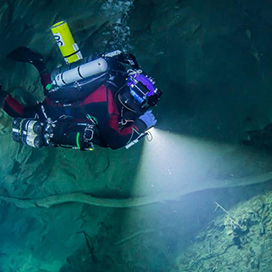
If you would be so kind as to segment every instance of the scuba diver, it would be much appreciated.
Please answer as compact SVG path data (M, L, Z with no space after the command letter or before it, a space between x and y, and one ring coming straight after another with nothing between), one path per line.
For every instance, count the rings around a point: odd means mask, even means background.
M0 102L4 111L13 118L12 131L12 140L36 148L48 146L71 148L81 150L93 150L94 145L116 149L126 146L128 148L148 134L147 130L155 125L157 121L150 108L156 105L162 93L161 91L154 87L154 80L148 76L140 69L136 59L132 54L125 54L119 50L106 54L94 56L91 60L89 57L75 63L56 69L50 74L47 70L42 55L26 47L19 47L6 56L12 60L31 63L39 72L44 90L44 100L31 106L24 107L7 92L0 90Z

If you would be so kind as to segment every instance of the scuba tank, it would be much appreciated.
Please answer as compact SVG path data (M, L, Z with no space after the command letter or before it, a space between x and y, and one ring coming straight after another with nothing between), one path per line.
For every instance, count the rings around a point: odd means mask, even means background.
M87 150L92 151L94 148L92 140L94 136L96 123L94 119L90 118L90 123L85 123L77 122L70 118L53 121L49 118L44 122L35 119L21 118L14 118L12 124L12 137L13 141L35 148L40 148L44 146L50 146L59 147L57 146L68 148L77 149L82 151Z
M64 104L71 103L77 100L81 100L85 98L86 97L109 79L109 74L107 73L103 73L103 74L96 76L91 77L87 79L81 80L80 82L76 82L62 87L56 86L53 85L49 91L48 89L47 96L48 98L54 101L59 102Z
M51 79L54 85L61 87L72 83L80 81L87 78L101 74L107 71L108 67L107 61L103 58L99 58L95 60L89 61L89 58L87 58L82 61L85 64L79 65L78 64L75 68L71 68L74 67L69 65L61 68L65 71L63 72L57 73L55 72L59 70L54 70L51 74Z
M77 44L74 40L66 21L60 21L52 26L51 29L57 44L65 61L67 65L60 68L55 69L51 74L51 80L53 84L60 87L76 82L80 81L87 78L101 74L107 71L108 67L107 61L103 58L100 58L93 60L89 57L83 59L82 55Z
M51 29L57 44L66 63L72 63L82 59L82 55L77 44L75 42L68 25L66 21L60 21L52 26Z
M60 21L52 26L51 29L57 44L67 65L62 66L53 70L50 75L52 83L48 89L48 97L52 100L58 101L64 103L70 103L76 99L79 100L85 97L89 90L89 86L93 90L98 87L110 77L105 75L108 68L107 61L103 58L99 58L94 60L89 57L83 59L82 55L77 44L76 44L66 21Z
M22 143L22 144L36 148L40 148L45 145L44 144L43 129L44 125L41 121L33 119L21 118L15 118L12 123L12 139L16 142Z
M90 57L87 57L83 59L78 47L74 40L67 24L64 20L55 24L50 28L53 34L66 63L65 65L58 67L52 71L50 75L52 84L50 84L47 90L47 97L52 100L64 104L74 102L74 101L83 99L92 92L109 79L109 74L107 73L108 67L107 61L103 58L98 58L94 60Z
M122 54L121 50L116 50L94 60L90 56L76 62L61 66L53 70L50 75L52 83L47 93L48 98L54 101L60 102L64 104L74 102L74 101L83 99L95 90L109 79L112 74L111 67L111 58L115 57ZM116 71L120 67L114 67Z
M83 99L108 80L111 75L109 67L112 63L111 59L123 57L123 53L119 50L118 50L102 55L96 59L89 57L83 59L78 47L74 40L67 24L64 20L55 24L51 28L51 30L62 54L66 62L66 65L57 68L52 71L50 76L52 84L49 84L47 91L47 97L52 100L63 104L72 102Z

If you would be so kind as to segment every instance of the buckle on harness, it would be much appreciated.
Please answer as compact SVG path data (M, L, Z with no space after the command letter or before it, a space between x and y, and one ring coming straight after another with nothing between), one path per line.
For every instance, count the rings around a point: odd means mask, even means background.
M90 125L87 125L85 129L84 130L83 135L83 139L84 141L89 143L90 142L92 141L94 134L94 126Z

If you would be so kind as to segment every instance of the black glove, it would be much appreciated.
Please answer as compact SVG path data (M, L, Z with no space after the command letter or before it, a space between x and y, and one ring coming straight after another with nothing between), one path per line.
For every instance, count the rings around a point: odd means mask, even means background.
M135 69L139 69L139 66L135 56L132 54L125 54L119 50L118 50L105 54L106 59L108 59L115 60L115 61L123 63L128 64L133 68Z
M139 66L135 56L132 54L124 54L124 63L130 64L132 68L137 69L139 69Z

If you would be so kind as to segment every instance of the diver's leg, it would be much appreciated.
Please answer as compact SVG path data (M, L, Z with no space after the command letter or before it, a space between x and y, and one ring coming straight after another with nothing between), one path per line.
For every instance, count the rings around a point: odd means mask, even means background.
M41 54L37 53L26 47L19 47L12 51L7 55L7 57L13 60L21 62L27 62L31 64L36 68L39 73L41 78L41 82L44 88L44 95L46 96L48 91L51 87L51 81L50 74L46 68L43 57Z
M0 103L1 107L9 116L14 117L21 117L23 114L23 107L17 100L13 99L9 93L2 90L2 85L0 85Z
M27 107L23 107L23 106L20 102L15 99L8 93L1 90L0 91L0 104L2 109L10 116L14 118L20 117L25 118L34 118L39 119L44 117L41 107L41 104L37 104L33 106Z
M23 105L13 98L12 97L11 95L7 93L2 91L0 95L1 108L10 116L15 118L16 117L23 117L23 111L24 113Z

